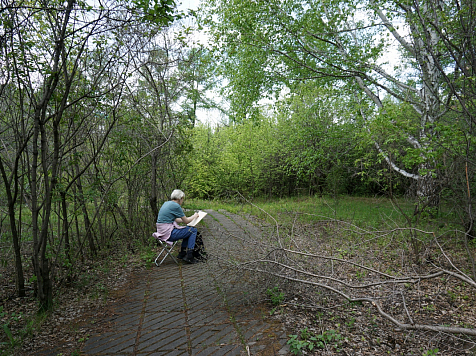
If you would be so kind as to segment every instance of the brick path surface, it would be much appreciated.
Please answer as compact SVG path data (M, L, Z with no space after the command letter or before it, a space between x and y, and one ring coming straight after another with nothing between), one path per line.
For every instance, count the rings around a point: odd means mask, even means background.
M115 306L113 314L107 322L110 327L103 334L91 336L80 351L82 355L260 355L290 355L286 340L285 330L279 322L266 320L267 312L258 305L246 303L243 297L246 286L231 285L221 277L227 275L226 266L221 267L214 259L218 261L225 245L228 253L239 255L243 250L240 245L233 242L235 238L258 236L260 230L242 218L225 212L209 211L199 228L211 259L206 263L177 265L169 256L160 267L155 267L143 273L137 279L121 305Z

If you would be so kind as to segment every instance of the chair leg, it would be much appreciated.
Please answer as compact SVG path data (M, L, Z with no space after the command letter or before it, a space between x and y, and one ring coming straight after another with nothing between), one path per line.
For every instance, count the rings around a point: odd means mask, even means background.
M164 251L164 249L162 249L162 250L156 258L155 261L154 261L157 266L160 266L161 262L162 263L166 256L165 255L164 259L161 260L160 263L157 263L157 261L163 253Z
M162 248L161 252L159 254L156 258L154 262L157 265L155 266L160 266L168 255L169 255L178 266L179 263L176 258L172 255L173 249L175 246L177 242L173 242L175 243L171 246L165 245L163 243L159 242L159 244ZM165 255L161 260L158 264L157 262L164 252L165 254Z
M172 246L168 252L168 255L172 258L174 262L178 265L179 263L176 258L172 255L173 249L173 248ZM164 258L165 260L166 255Z

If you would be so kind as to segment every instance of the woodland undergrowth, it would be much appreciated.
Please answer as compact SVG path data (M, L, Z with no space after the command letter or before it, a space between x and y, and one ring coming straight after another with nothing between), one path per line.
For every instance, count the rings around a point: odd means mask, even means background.
M120 292L129 282L129 276L133 273L144 269L152 264L154 250L152 246L142 246L138 243L133 245L117 240L110 249L101 251L94 259L86 258L82 261L77 261L73 267L68 277L56 280L53 310L47 313L38 313L38 302L35 298L33 287L28 287L27 298L16 298L13 268L5 264L0 269L2 284L0 290L0 355L30 355L41 350L59 349L59 354L66 355L78 355L81 346L99 325L101 320L105 313L104 306L117 298ZM31 270L25 269L27 276L32 274Z
M473 253L476 247L471 240L469 252L464 241L464 232L427 222L424 229L406 226L389 218L384 225L372 226L318 214L287 211L272 215L255 205L254 210L260 210L260 217L247 215L249 220L261 227L262 235L228 236L234 241L222 247L223 251L215 251L216 255L229 256L221 261L222 266L228 263L228 267L222 277L225 285L238 285L243 282L252 287L247 289L261 295L269 303L270 315L283 321L289 330L289 346L294 354L339 355L365 354L370 355L476 355L476 319L474 315L476 283L472 277L472 268L468 253Z

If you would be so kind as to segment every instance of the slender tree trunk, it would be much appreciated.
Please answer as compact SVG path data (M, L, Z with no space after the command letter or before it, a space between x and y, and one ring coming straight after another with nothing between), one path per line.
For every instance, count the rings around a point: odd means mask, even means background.
M105 246L106 242L106 238L107 238L106 234L107 228L107 224L105 225L103 225L103 223L100 217L98 219L97 217L97 222L99 233L101 244L100 242L99 246ZM94 200L93 203L95 207L96 213L100 216L100 214L99 213L100 206L98 204L96 200ZM107 216L106 213L105 216Z
M5 186L5 188L7 195L8 209L8 213L10 224L10 229L14 248L15 264L15 276L17 295L20 297L25 297L25 292L24 277L21 258L21 248L19 240L19 236L17 227L16 223L15 210L16 200L12 194L11 189L11 185L6 174L2 160L0 158L0 169ZM20 200L20 210L22 204Z
M67 207L66 196L66 192L63 191L60 193L61 197L62 212L63 220L63 229L65 248L65 253L68 261L71 263L70 248L69 228L68 217Z
M33 156L31 173L32 205L32 224L33 246L33 254L32 258L36 282L36 288L40 305L40 310L44 311L50 309L52 305L52 284L50 278L50 274L49 261L46 255L47 243L48 221L50 216L51 202L48 197L51 193L48 188L50 184L49 178L45 175L43 184L45 188L45 199L40 205L37 198L41 195L38 189L39 157L40 152L39 145L40 131L41 133L41 144L42 158L46 157L46 135L43 129L39 111L35 116L34 121L34 133L32 142L33 152ZM47 162L42 161L44 173L48 174ZM43 213L40 220L40 209Z
M76 173L78 177L76 182L77 192L78 201L81 207L83 215L85 229L89 246L90 251L94 257L97 255L97 251L92 234L90 221L85 200L84 197L82 184L81 179L79 175L80 171L79 166L76 162L75 167Z
M36 118L34 126L34 133L32 141L32 162L30 174L31 176L30 182L31 188L31 199L32 221L33 252L32 259L35 281L35 291L39 299L42 300L43 295L42 290L41 271L39 259L39 253L40 247L38 223L39 225L39 214L37 186L38 157L39 153L38 148L39 124L39 120Z
M158 215L158 205L157 190L158 192L157 183L157 155L158 154L154 153L151 156L151 180L150 185L151 183L149 202L152 212L154 219L156 219Z
M80 236L81 236L79 224L78 216L79 215L75 214L74 219L75 224L76 232L77 239L76 240L79 250L76 254L77 257L78 253L81 259L81 262L84 262L83 253L82 251L83 245L81 242ZM77 198L74 199L74 208L76 212L78 208L77 205ZM76 187L74 187L75 195L75 197L77 197L76 191Z
M119 205L116 203L113 204L114 209L118 212L120 216L127 231L130 231L130 226L128 219L126 215Z

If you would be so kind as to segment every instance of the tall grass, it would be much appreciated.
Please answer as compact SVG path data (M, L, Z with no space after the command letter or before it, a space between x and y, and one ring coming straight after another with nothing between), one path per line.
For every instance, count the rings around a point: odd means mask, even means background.
M335 199L331 197L316 197L303 197L272 199L257 199L250 201L238 200L190 200L185 202L184 207L193 210L201 209L226 210L233 213L243 214L250 214L271 221L270 216L283 224L289 223L294 221L307 224L330 219L344 220L362 226L378 228L405 225L406 221L401 211L411 217L414 207L410 201L403 199L399 199L394 202L386 198L375 198L342 196Z

